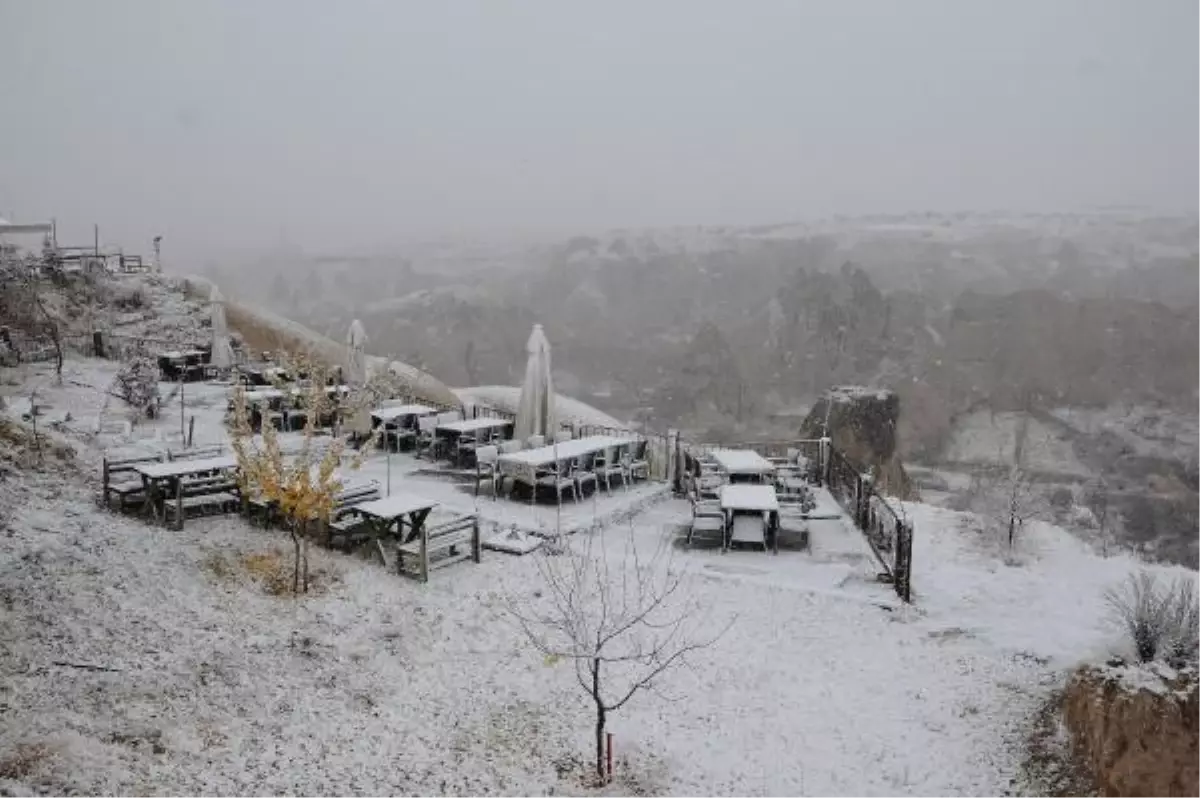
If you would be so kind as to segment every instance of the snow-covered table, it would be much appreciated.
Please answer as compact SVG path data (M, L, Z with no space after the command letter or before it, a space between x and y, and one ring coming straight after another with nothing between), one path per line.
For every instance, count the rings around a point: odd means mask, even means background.
M711 456L722 470L731 476L737 475L759 476L772 473L776 466L753 450L718 449L711 452Z
M236 457L228 455L190 460L185 459L168 462L147 463L138 465L133 469L146 478L152 480L158 480L169 479L236 468L237 464Z
M384 535L391 534L395 525L395 534L400 537L400 542L404 543L416 536L429 513L440 503L415 494L405 493L398 493L387 497L354 506L350 512L360 515L373 527L377 534ZM410 530L407 536L402 532L405 521L409 522Z
M720 488L720 501L727 518L727 530L732 529L734 516L738 513L750 513L761 514L765 516L764 522L773 540L773 548L777 554L778 537L776 531L779 506L774 487L767 485L745 484L726 484ZM727 548L730 537L728 531L726 536Z
M377 419L382 423L388 423L400 418L427 416L439 412L434 408L419 404L405 404L405 405L377 408L371 411L372 418Z
M137 464L131 469L142 477L145 493L148 499L146 503L147 513L153 513L155 518L166 520L166 512L165 503L168 496L175 494L179 502L179 522L182 526L182 510L183 500L179 485L184 478L231 471L237 468L237 459L233 456L223 455L214 457Z
M283 392L275 388L263 388L259 389L245 391L244 395L247 404L254 404L264 402L270 402L276 400L282 400L285 396Z
M456 435L475 433L483 430L504 428L513 424L512 420L489 417L478 418L449 422L437 425L436 430L440 433L450 433Z
M498 459L498 466L503 474L507 476L522 475L532 481L538 469L609 449L617 449L637 444L638 438L630 436L617 436L600 435L581 438L522 451L501 455Z

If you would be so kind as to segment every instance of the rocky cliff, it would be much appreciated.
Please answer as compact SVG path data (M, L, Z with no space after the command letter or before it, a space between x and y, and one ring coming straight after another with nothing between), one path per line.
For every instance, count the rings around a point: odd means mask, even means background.
M819 438L828 435L836 448L860 468L873 469L878 486L883 492L906 499L915 498L915 489L904 468L897 450L897 428L900 416L900 397L887 389L872 389L855 386L841 386L832 389L820 398L801 425L800 436L807 438Z

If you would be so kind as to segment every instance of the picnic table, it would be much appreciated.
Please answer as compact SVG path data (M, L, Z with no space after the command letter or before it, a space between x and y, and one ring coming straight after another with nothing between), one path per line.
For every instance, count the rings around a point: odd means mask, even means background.
M436 425L435 431L440 436L450 438L461 438L465 435L475 435L484 431L503 429L513 424L512 420L490 417L477 418L448 422ZM455 459L457 465L461 467L464 450L461 446L457 450Z
M437 413L437 409L416 403L397 406L376 408L369 413L373 419L377 419L381 423L386 424L400 418L417 417L425 416Z
M747 476L760 477L774 472L776 466L753 450L718 449L711 452L711 457L717 464L719 468L731 477L738 476Z
M437 425L436 430L440 433L447 433L458 435L476 433L484 430L505 428L513 424L512 420L489 417L471 419L448 422Z
M511 476L525 475L532 482L535 478L538 469L554 465L611 448L620 448L637 444L638 438L631 436L598 435L580 438L499 456L498 466L503 474Z
M223 455L214 457L136 464L132 470L141 476L148 501L146 505L148 514L153 513L155 519L166 519L165 502L168 496L179 493L180 480L205 474L229 471L238 468L235 456Z
M778 536L774 534L778 518L779 506L774 486L751 484L727 484L720 487L719 496L721 507L726 516L726 547L735 540L731 532L735 513L756 513L766 516L766 525L772 533L773 545L776 554L778 550Z
M398 536L402 544L416 536L430 512L440 503L415 494L398 493L390 496L361 504L354 507L353 512L363 517L379 536L394 534ZM408 534L404 534L403 528L406 521L410 528Z
M277 388L260 388L262 389L249 390L244 392L245 399L248 404L252 404L282 400L285 394Z

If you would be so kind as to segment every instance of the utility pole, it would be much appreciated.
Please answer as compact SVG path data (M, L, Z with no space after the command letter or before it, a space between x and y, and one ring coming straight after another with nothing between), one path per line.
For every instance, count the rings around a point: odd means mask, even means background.
M162 273L161 256L160 252L162 236L160 235L153 238L153 245L155 256L155 271L158 273Z

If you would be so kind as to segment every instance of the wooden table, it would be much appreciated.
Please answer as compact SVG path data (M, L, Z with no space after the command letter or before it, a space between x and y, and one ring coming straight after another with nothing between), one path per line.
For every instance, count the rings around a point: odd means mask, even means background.
M779 505L774 487L767 485L745 484L726 484L721 487L719 496L722 508L726 516L726 549L729 544L728 536L734 514L738 512L764 513L768 515L774 550L777 554L778 535L774 533L778 523Z
M223 455L215 457L139 464L132 469L142 477L147 499L147 514L153 513L156 519L165 518L164 501L173 489L177 492L179 480L188 476L236 469L238 464L235 456ZM165 483L167 490L162 490Z
M374 529L377 535L383 536L393 534L397 535L401 544L408 542L419 532L426 518L439 502L414 494L398 493L384 498L354 506L352 511L362 516ZM403 532L403 527L406 520L411 528L406 536Z

